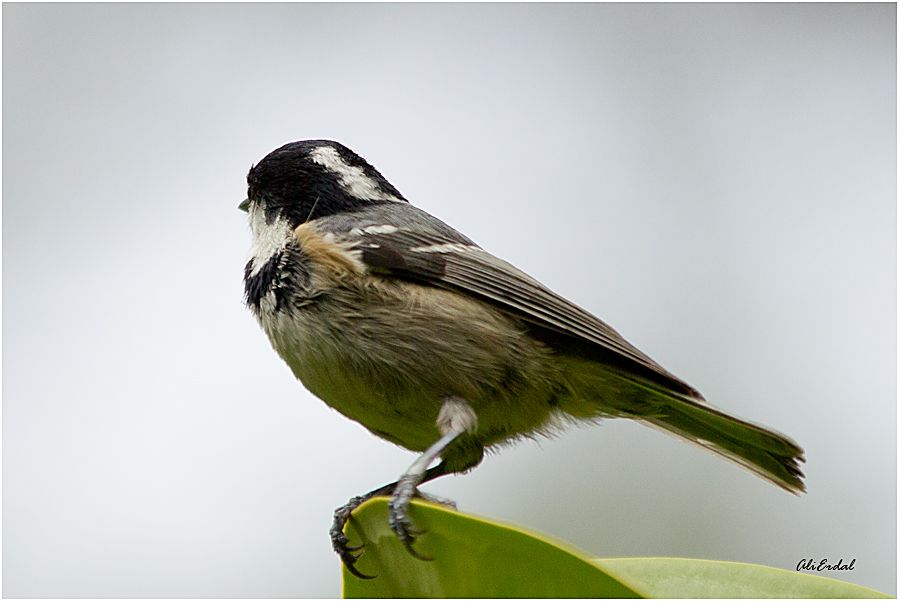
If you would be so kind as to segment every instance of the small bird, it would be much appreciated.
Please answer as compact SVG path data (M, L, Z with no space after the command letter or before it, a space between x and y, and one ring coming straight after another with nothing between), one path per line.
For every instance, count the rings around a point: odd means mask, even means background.
M616 330L424 211L415 207L365 159L333 140L308 140L289 143L273 151L249 170L247 198L238 207L247 212L254 242L244 272L245 300L276 351L309 391L377 436L421 454L397 481L353 499L335 511L331 544L351 573L366 578L355 566L361 548L351 547L343 529L352 511L368 498L388 494L390 527L412 554L417 533L406 511L420 484L443 475L464 472L480 464L485 450L524 437L551 433L572 422L625 417L666 431L728 458L791 493L803 492L803 450L786 436L731 416L707 404L701 394L624 339Z

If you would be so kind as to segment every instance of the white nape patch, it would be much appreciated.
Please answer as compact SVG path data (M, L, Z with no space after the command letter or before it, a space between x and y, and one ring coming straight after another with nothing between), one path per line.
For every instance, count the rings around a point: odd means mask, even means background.
M345 162L336 149L329 146L322 146L314 149L310 152L310 156L314 162L326 168L340 177L340 182L345 191L356 198L363 199L385 200L398 202L402 202L400 199L382 190L376 181L364 174L363 170L359 167L352 166Z
M250 225L253 236L253 243L248 257L252 262L251 276L256 275L271 257L285 248L292 234L292 230L286 220L279 218L272 224L266 223L264 211L260 203L252 203L250 214Z
M436 421L436 424L442 435L446 435L450 432L467 432L472 433L476 431L478 422L477 416L469 404L464 400L458 397L447 397L443 402Z
M458 253L474 251L480 251L481 249L477 246L458 243L446 243L442 244L414 247L409 250L413 252L426 253L436 253L440 254L451 253Z

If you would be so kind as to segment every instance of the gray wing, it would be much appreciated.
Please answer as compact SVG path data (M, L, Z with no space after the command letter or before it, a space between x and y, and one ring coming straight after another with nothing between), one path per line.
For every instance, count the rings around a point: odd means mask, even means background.
M347 217L337 217L318 220L325 229L346 237L355 243L364 263L373 271L387 277L394 277L451 290L478 297L524 320L555 347L588 354L596 359L674 392L699 400L703 397L694 389L667 371L623 338L619 333L599 319L549 289L519 269L485 251L454 229L421 210L404 203L377 207Z

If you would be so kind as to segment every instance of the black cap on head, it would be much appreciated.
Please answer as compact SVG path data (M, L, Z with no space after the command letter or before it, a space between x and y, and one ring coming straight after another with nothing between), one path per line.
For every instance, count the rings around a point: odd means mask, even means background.
M249 171L247 178L249 202L260 203L264 209L267 221L272 221L278 217L284 217L293 225L298 225L309 219L386 202L405 202L405 198L371 165L345 146L331 140L307 140L287 144L271 152Z

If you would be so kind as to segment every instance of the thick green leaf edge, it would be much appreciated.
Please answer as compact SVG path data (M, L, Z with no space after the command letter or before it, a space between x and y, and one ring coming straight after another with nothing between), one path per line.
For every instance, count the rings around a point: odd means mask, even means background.
M645 594L625 578L618 578L592 563L592 558L559 541L517 527L462 513L437 504L413 500L409 514L416 528L425 532L414 544L415 552L435 560L426 561L413 557L398 540L388 525L387 497L377 497L368 501L355 510L345 530L352 545L364 544L364 553L356 565L359 572L376 577L370 580L359 579L343 568L343 594L345 598L493 598L497 597L560 598L644 598Z
M727 561L663 557L646 557L642 558L623 558L593 559L594 564L617 576L626 577L637 583L654 598L877 598L894 598L888 595L867 587L833 578L755 564Z
M425 532L413 546L418 553L435 559L430 562L415 558L402 546L388 526L386 496L364 502L354 513L345 530L352 545L363 543L364 552L356 566L362 573L377 577L370 580L359 579L343 567L343 594L345 598L463 598L467 597L592 598L892 598L873 589L831 578L753 564L721 561L663 557L595 559L563 542L517 526L459 512L437 504L414 500L409 511L415 527Z

